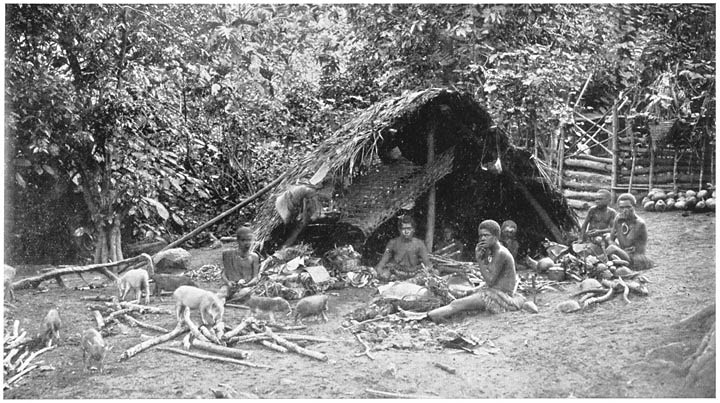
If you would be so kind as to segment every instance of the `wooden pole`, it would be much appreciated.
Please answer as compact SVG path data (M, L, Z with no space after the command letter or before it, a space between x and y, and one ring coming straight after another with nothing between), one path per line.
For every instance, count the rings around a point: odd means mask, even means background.
M562 233L555 223L554 223L545 209L540 204L522 182L509 170L504 170L510 178L512 182L521 192L536 212L541 220L550 231L556 242L563 243L564 241Z
M655 145L652 136L649 136L650 142L649 152L650 154L650 165L649 170L648 189L652 189L653 185L654 170L655 162L655 155L654 151Z
M230 215L239 209L247 205L258 198L263 195L276 186L289 175L289 171L284 173L263 188L240 203L231 208L208 221L186 235L162 248L161 251L176 247L191 239L205 229Z
M618 147L618 113L617 102L615 102L613 106L612 119L612 156L611 179L611 199L613 203L616 198L616 188L618 180L618 156L619 152Z
M677 170L679 158L679 153L677 148L674 148L674 153L673 174L673 191L676 192L678 191L677 182Z
M436 210L436 188L434 185L429 188L428 198L427 221L425 239L426 246L429 252L432 252L435 228ZM426 166L430 166L435 160L435 134L437 127L437 123L433 123L431 126L427 136L427 159Z

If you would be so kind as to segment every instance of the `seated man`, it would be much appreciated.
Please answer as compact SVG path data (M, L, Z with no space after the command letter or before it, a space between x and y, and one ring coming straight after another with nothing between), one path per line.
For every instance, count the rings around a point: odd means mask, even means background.
M424 242L419 239L414 237L415 226L414 222L410 216L404 215L398 220L398 227L400 236L390 240L380 261L375 268L378 278L383 281L388 281L392 279L403 280L414 277L417 274L422 271L421 263L423 263L428 270L432 270L432 265L429 259L428 251Z
M581 226L580 233L580 238L581 242L596 242L595 238L599 236L605 243L609 242L609 237L617 212L613 209L609 207L611 200L611 193L605 189L601 189L597 192L596 201L596 205L590 208L586 217Z
M611 244L606 250L607 256L611 257L615 255L620 258L629 262L633 270L645 270L653 267L653 262L645 255L648 235L645 221L636 215L634 208L636 200L632 194L626 193L619 196L617 204L620 212L615 219L610 236L611 240Z
M520 295L515 295L518 284L514 260L508 249L499 243L500 227L498 223L492 220L485 220L478 227L479 241L476 247L476 257L479 268L480 274L486 284L474 290L473 294L455 300L448 305L429 311L428 316L431 320L436 321L446 318L458 312L476 310L485 310L493 313L497 313L509 310L519 310L524 300Z
M227 293L226 296L227 300L232 299L233 295L242 287L248 287L255 284L259 278L259 257L256 253L249 251L255 238L251 229L245 226L240 226L236 232L237 242L237 249L233 250L226 250L222 252L223 269L221 276L222 281Z

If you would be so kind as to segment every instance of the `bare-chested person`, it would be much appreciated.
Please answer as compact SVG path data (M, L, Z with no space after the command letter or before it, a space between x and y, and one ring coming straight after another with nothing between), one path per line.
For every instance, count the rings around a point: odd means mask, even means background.
M414 237L415 223L409 215L403 215L398 222L398 228L401 235L389 241L380 262L376 265L375 269L378 277L381 281L398 280L405 280L413 277L422 270L421 263L423 263L428 270L432 270L432 265L430 261L428 251L424 242L419 239Z
M620 212L615 219L611 234L611 244L606 250L607 256L617 255L621 259L626 260L631 263L631 268L635 270L645 270L652 267L653 263L646 255L646 248L648 237L647 228L644 220L635 214L634 207L636 203L635 197L632 194L626 193L618 196L617 206Z
M241 287L249 287L259 280L259 256L250 250L254 240L254 236L251 229L246 226L240 226L236 232L237 240L237 249L223 251L222 255L223 267L221 277L224 286L228 289L226 297L229 301L233 296Z
M596 205L590 208L580 230L580 240L583 242L593 242L595 237L601 236L604 241L609 242L609 237L615 218L617 215L617 211L609 207L611 200L611 194L607 189L602 189L597 192L596 201Z
M500 235L500 225L492 220L485 220L478 227L479 242L476 247L476 258L481 276L486 284L477 289L470 295L454 300L448 305L429 311L427 316L434 321L441 320L456 313L464 311L485 310L495 314L508 310L518 310L522 304L522 299L515 298L518 284L514 259L508 249L501 244L498 239Z

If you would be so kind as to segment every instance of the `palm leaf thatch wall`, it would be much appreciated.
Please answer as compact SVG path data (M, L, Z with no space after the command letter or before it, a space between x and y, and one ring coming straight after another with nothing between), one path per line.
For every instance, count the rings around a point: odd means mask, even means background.
M332 188L334 212L308 226L301 234L297 241L308 242L321 251L347 243L354 244L370 261L382 251L385 243L396 234L396 214L414 200L414 205L409 212L418 224L416 236L424 237L427 208L427 192L433 184L437 190L436 227L452 227L459 238L473 251L477 238L477 226L483 219L514 220L520 228L520 243L531 250L538 248L545 237L552 238L551 232L524 195L530 193L563 233L577 228L577 218L559 191L547 179L543 165L534 160L530 153L512 146L505 135L493 127L489 114L467 94L443 89L433 88L384 100L363 111L328 138L298 164L290 168L288 175L261 207L254 223L259 247L265 251L272 251L282 243L291 229L284 225L274 207L275 198L289 186L309 179L319 171L327 171L326 182ZM427 135L430 130L435 132L435 162L427 164ZM484 168L495 161L499 154L504 171L498 174ZM530 192L519 192L518 181ZM398 159L397 148L403 154ZM396 156L388 157L393 149Z

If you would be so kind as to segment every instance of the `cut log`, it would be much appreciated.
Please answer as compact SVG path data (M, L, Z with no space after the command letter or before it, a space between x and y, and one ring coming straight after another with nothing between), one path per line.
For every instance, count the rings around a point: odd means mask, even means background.
M287 353L289 350L286 348L272 342L268 340L260 340L259 342L260 344L269 348L276 351L283 353Z
M149 348L170 340L188 331L188 329L179 325L178 327L167 333L142 342L134 346L122 353L120 357L120 362L128 359Z
M210 355L202 354L171 347L161 346L157 350L167 351L196 358L226 363L230 363L249 367L254 368L271 369L275 369L272 367L253 363L236 359Z
M191 345L196 348L217 354L237 359L246 359L250 356L250 352L234 348L225 347L215 344L203 341L195 338L196 339L191 339Z
M166 329L162 327L151 324L146 323L138 320L129 315L124 315L124 319L131 323L131 324L147 329L157 331L163 333L167 333L170 332Z
M603 174L607 174L611 172L612 168L611 164L604 163L583 159L568 158L564 160L564 166L576 168L580 168L583 170L597 171L597 173Z
M152 261L146 253L135 257L116 262L89 265L85 266L71 266L52 270L37 276L26 278L13 283L13 289L18 289L37 288L42 282L53 279L59 278L64 275L81 273L94 271L108 276L108 269L117 269L118 272L121 272L123 268L127 268L137 263L147 263L152 264ZM116 276L112 276L108 277L115 282Z
M307 349L300 346L285 339L277 335L270 329L266 327L265 333L271 337L276 343L286 348L299 354L307 356L315 359L321 361L327 361L328 359L327 355L323 353Z

